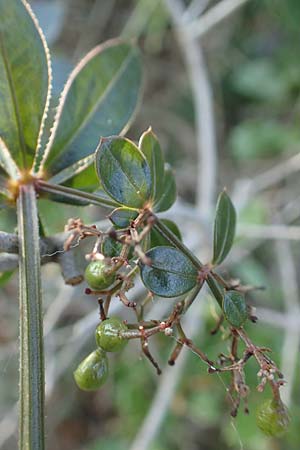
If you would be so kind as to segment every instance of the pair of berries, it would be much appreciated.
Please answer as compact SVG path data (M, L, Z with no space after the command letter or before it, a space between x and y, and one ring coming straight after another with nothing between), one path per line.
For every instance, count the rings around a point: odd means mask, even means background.
M104 384L107 379L109 370L108 365L108 360L106 352L116 352L122 350L128 341L121 336L122 332L127 330L127 326L117 317L112 317L101 322L96 329L95 337L98 348L85 358L78 366L74 373L74 376L77 386L83 390L91 391L99 389Z

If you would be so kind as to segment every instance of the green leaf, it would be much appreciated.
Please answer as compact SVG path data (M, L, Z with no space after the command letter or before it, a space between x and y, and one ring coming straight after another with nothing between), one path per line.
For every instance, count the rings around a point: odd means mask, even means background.
M47 112L50 95L50 82L51 74L49 54L44 37L28 3L24 0L0 0L0 15L1 19L0 32L0 90L1 94L0 109L0 133L17 165L23 168L29 168L33 160L36 151L39 152L39 146L44 120Z
M93 154L62 170L48 180L51 184L56 185L63 184L68 187L74 188L83 192L93 193L109 198L105 192L101 189L101 185L96 173L94 165L91 165L91 161L94 162L94 154ZM57 195L51 196L51 200L56 202L74 205L83 206L89 205L89 201L82 201L68 198Z
M171 245L168 239L165 238L157 229L153 228L152 228L150 233L151 241L150 247L153 248L153 247L162 246L169 246ZM161 219L159 220L182 242L182 238L181 233L176 223L168 219Z
M161 197L163 193L164 183L163 184L164 174L164 158L161 149L160 145L156 136L152 131L151 126L147 131L143 133L140 139L139 143L139 147L142 152L145 156L151 171L152 183L152 188L151 197L155 204Z
M223 262L230 250L232 246L235 234L236 220L236 213L233 205L229 197L224 190L219 196L217 204L216 211L214 226L213 257L212 264L217 265Z
M94 154L93 154L81 159L70 166L60 171L53 176L48 179L48 182L55 184L62 184L69 180L76 180L78 175L80 176L79 181L79 186L72 185L77 183L69 183L75 188L82 188L80 181L80 178L86 177L86 181L91 185L91 177L94 182L94 178L97 182L97 186L99 186L99 181L97 178L95 170L93 163L94 163ZM93 181L92 183L93 187L94 185ZM94 177L92 176L94 172Z
M0 173L0 192L1 196L4 196L8 198L12 198L11 197L10 191L7 188L7 180L5 176L4 177L2 173Z
M233 326L237 328L241 327L246 321L248 316L247 312L247 308L245 300L244 295L239 292L235 291L226 291L224 295L223 302L223 311L226 318L229 323Z
M139 211L122 207L120 208L116 208L109 216L110 221L114 224L116 228L125 228L129 227L131 222L136 219L137 215L138 217L138 212Z
M99 141L99 136L107 136L124 132L135 111L140 91L142 74L138 50L131 45L117 40L113 40L93 49L78 65L71 74L62 93L52 133L46 149L45 158L48 173L54 174L60 171L93 153Z
M122 243L121 243L109 236L107 236L102 243L101 248L101 252L105 257L109 257L111 258L119 256L121 252L123 247Z
M173 173L171 169L168 164L166 164L164 174L162 191L162 195L159 200L154 207L154 212L162 212L168 210L172 206L176 199L177 194L175 178Z
M176 297L189 291L197 284L197 269L185 255L175 248L166 246L162 246L160 247L156 247L148 251L146 255L151 261L150 265L145 265L140 262L141 270L141 277L143 282L148 289L155 294L162 297Z
M0 165L1 167L9 177L9 178L16 179L20 177L20 172L8 149L4 141L3 141L0 136Z
M121 137L112 136L112 137L102 139L96 151L95 159L96 165L96 170L103 187L109 196L122 205L134 208L142 208L147 202L151 194L151 175L149 166L144 156L135 144L129 140Z

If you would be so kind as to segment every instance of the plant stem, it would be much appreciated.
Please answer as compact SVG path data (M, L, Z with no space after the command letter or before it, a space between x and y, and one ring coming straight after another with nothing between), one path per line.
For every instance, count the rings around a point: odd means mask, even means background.
M108 198L105 198L99 195L92 194L87 192L72 188L67 187L65 186L48 183L39 179L36 183L37 189L38 191L47 193L52 194L60 195L68 199L83 201L87 201L89 204L93 204L98 206L107 207L119 208L121 205Z
M222 310L224 292L224 288L222 288L218 282L212 274L209 274L207 277L207 283L213 295L217 301Z
M42 310L40 271L40 259L38 225L38 221L35 190L33 185L21 185L17 203L18 213L19 245L19 268L20 290L19 294L20 310L20 415L19 450L44 450L44 367Z

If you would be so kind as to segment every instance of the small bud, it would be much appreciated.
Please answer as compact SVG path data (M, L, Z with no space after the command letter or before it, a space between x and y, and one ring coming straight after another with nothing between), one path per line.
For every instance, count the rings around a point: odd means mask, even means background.
M172 336L173 334L173 329L171 327L167 327L166 329L165 327L164 334L167 336Z

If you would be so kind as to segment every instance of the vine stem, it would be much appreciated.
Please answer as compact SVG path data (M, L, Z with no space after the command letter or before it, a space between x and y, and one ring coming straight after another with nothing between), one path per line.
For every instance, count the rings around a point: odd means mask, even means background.
M19 197L17 202L19 239L19 268L20 290L19 294L20 316L20 387L20 399L19 406L20 410L19 423L19 450L44 450L44 364L43 341L42 305L41 294L40 258L39 241L38 220L35 189L32 183L20 186Z

